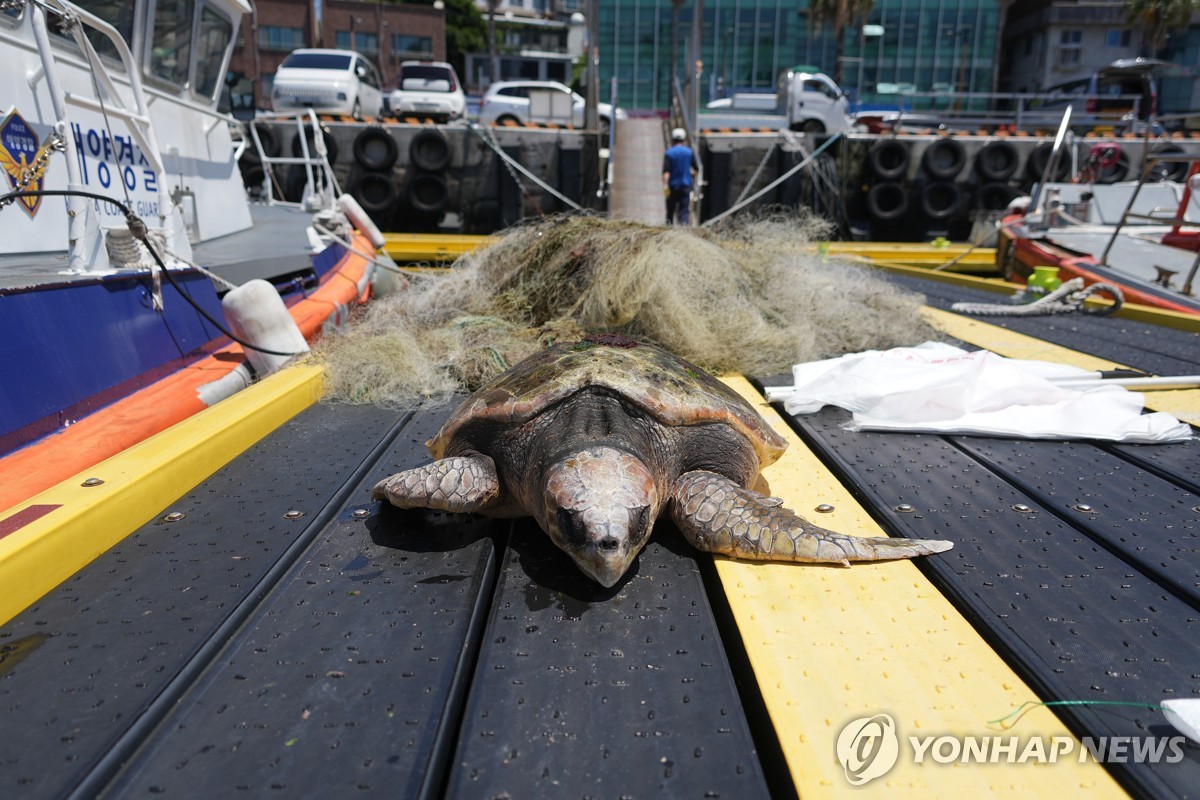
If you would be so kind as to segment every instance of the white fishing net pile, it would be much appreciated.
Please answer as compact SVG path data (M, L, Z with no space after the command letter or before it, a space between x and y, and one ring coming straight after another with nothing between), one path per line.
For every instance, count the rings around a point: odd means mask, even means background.
M450 270L412 276L404 289L369 305L363 317L323 340L316 352L326 365L328 397L336 401L404 406L423 401L442 401L450 394L474 388L541 347L593 333L616 333L660 345L712 372L770 376L788 371L794 363L864 350L916 344L938 337L919 315L922 298L893 286L868 269L824 257L814 244L825 232L821 222L793 218L760 219L715 230L679 227L651 227L628 221L576 216L553 218L520 227L456 262Z

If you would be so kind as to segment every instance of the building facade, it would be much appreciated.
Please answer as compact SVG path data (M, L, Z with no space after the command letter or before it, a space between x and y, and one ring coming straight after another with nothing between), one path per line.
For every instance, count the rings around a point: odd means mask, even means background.
M673 40L681 81L690 79L681 65L700 63L701 103L740 92L771 92L781 70L804 63L832 75L841 64L841 87L862 106L934 105L939 95L994 92L1002 5L1000 0L877 0L865 19L845 26L840 56L830 26L813 21L807 0L785 3L778 0L704 0L701 5L702 25L698 58L688 46L696 2L682 4L673 25L671 0L618 0L599 4L602 86L608 86L614 76L621 104L638 108L663 108L669 101L671 46Z
M355 0L254 0L254 13L243 18L240 34L230 65L232 111L240 116L252 115L254 108L269 109L273 76L280 63L292 50L303 47L323 47L357 50L370 58L379 67L385 90L389 88L400 61L412 59L445 60L445 15L443 9L431 5L378 3Z
M1012 92L1037 92L1073 79L1085 77L1117 60L1141 56L1157 58L1170 63L1158 77L1158 113L1170 115L1200 108L1200 85L1196 80L1200 54L1200 16L1194 16L1190 25L1169 32L1160 52L1148 52L1142 41L1142 33L1127 17L1121 0L1090 0L1083 2L1060 0L1016 0L1008 12L1001 57L1002 75L1001 90Z

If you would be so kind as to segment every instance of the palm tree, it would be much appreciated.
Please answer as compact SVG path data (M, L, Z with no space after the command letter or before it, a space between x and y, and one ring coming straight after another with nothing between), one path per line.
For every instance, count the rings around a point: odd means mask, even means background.
M1124 9L1130 22L1141 27L1142 36L1140 50L1141 55L1151 57L1155 56L1163 49L1168 35L1173 28L1186 28L1192 15L1200 10L1200 0L1125 0Z
M809 19L815 27L827 23L833 27L835 43L835 61L833 79L840 87L842 80L842 58L844 50L844 33L846 26L855 23L861 25L873 7L873 0L809 0Z

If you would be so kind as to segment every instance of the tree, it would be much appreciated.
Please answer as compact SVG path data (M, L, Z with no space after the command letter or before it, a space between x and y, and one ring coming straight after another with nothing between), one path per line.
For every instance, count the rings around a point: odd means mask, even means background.
M444 0L445 17L446 59L465 82L469 80L465 70L465 61L467 53L482 51L485 40L485 24L482 15L471 0Z
M1124 9L1130 22L1140 28L1142 36L1139 51L1142 56L1154 57L1162 50L1172 28L1186 28L1192 15L1200 11L1200 0L1125 0Z
M844 49L844 33L847 25L857 23L860 27L873 7L873 0L809 0L809 17L812 25L817 26L826 23L832 26L835 40L835 61L833 79L840 86L842 82L842 60Z

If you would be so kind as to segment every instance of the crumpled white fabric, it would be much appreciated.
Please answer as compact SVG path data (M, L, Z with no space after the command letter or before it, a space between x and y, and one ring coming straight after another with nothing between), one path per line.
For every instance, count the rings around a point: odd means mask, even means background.
M1101 381L1083 388L1057 385L1051 380L1090 375L1086 370L1042 361L1008 359L987 351L969 352L951 345L929 342L916 347L864 352L793 366L795 388L784 406L792 414L812 413L829 404L854 412L851 429L976 434L1043 439L1087 439L1147 443L1183 441L1191 437L1190 427L1163 411L1143 415L1143 395Z

